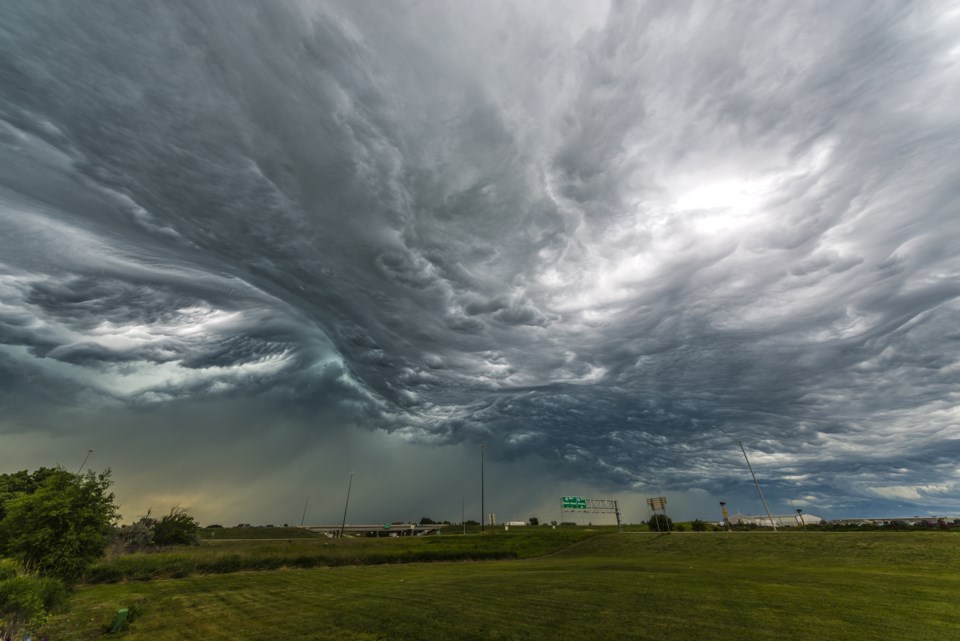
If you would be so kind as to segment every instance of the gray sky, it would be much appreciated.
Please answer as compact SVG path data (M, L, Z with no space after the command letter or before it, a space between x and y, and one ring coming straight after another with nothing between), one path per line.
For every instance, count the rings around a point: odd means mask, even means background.
M356 472L351 520L434 518L479 518L479 443L486 443L488 509L505 518L557 518L559 496L619 497L630 521L646 517L643 499L662 485L677 518L717 518L717 500L745 513L761 510L735 440L744 441L773 509L836 516L960 512L960 393L960 12L955 3L414 2L210 1L135 3L0 0L0 452L0 467L77 466L92 447L91 467L112 467L124 517L182 504L204 521L297 522L310 495L309 521L338 520L350 470Z

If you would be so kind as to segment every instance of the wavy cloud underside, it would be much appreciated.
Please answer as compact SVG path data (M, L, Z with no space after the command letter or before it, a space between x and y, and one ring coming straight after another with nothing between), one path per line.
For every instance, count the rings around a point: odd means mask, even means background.
M621 488L651 484L721 493L746 484L735 440L743 439L774 495L828 508L903 504L956 507L960 453L960 164L960 11L939 3L506 3L201 2L68 4L36 0L6 6L0 32L0 374L7 416L0 433L46 429L35 408L46 402L98 412L244 398L301 418L307 443L318 411L420 443L489 442L504 461L536 454L583 478Z

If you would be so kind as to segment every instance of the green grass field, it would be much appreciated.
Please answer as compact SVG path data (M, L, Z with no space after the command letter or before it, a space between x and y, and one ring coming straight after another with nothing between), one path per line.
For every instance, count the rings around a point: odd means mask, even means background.
M241 571L404 563L529 558L554 552L611 528L563 528L555 530L541 528L508 533L501 531L484 535L443 535L388 538L348 537L336 540L311 535L307 538L270 540L264 539L216 539L202 542L200 546L177 547L158 552L128 554L107 558L94 565L87 575L87 583L104 583L131 580L143 581L164 578L180 578L196 574L223 574Z
M96 639L119 607L133 607L135 615L128 631L106 637L134 640L245 639L428 639L432 640L509 639L645 639L694 641L704 639L816 639L821 640L960 639L960 537L945 533L771 533L630 534L593 536L544 556L512 560L361 565L190 576L186 578L80 586L71 598L69 611L53 618L45 631L53 640ZM460 545L504 546L509 538L532 551L539 533L458 537ZM432 545L421 538L382 540L353 554L378 553L391 546ZM344 541L344 550L359 542ZM194 555L211 552L201 547Z

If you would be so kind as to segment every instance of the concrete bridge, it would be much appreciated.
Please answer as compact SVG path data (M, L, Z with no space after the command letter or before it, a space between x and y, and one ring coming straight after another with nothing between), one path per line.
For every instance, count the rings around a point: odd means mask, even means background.
M392 524L372 524L362 525L348 524L343 527L344 535L385 536L405 536L422 535L438 533L442 525L438 524L422 525L410 523L404 523ZM303 529L329 536L337 536L341 530L341 525L311 525L299 526Z

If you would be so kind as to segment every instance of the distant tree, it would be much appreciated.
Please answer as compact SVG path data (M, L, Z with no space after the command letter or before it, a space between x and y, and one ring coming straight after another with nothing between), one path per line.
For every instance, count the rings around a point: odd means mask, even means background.
M432 519L428 517L425 516L420 519L419 524L422 525L432 525L438 523Z
M176 506L171 509L169 514L157 520L153 527L153 540L156 545L190 545L198 542L198 535L199 525L195 519L187 513L185 509Z
M538 526L539 524L539 519L536 517L531 517L527 520L531 526Z
M695 519L691 524L691 529L694 531L707 531L707 523L699 519Z
M112 535L114 524L119 517L113 501L114 495L108 491L111 484L109 470L99 474L90 471L80 475L69 473L61 468L49 469L43 468L29 477L31 485L10 490L10 474L5 480L4 516L0 524L0 552L21 562L27 570L45 576L56 577L69 581L77 580L91 563L102 555ZM23 474L17 473L18 480L23 480Z
M664 514L656 513L646 522L650 531L669 532L672 525L672 520Z
M478 521L474 520L466 520L463 525L472 526L479 526L480 524Z

